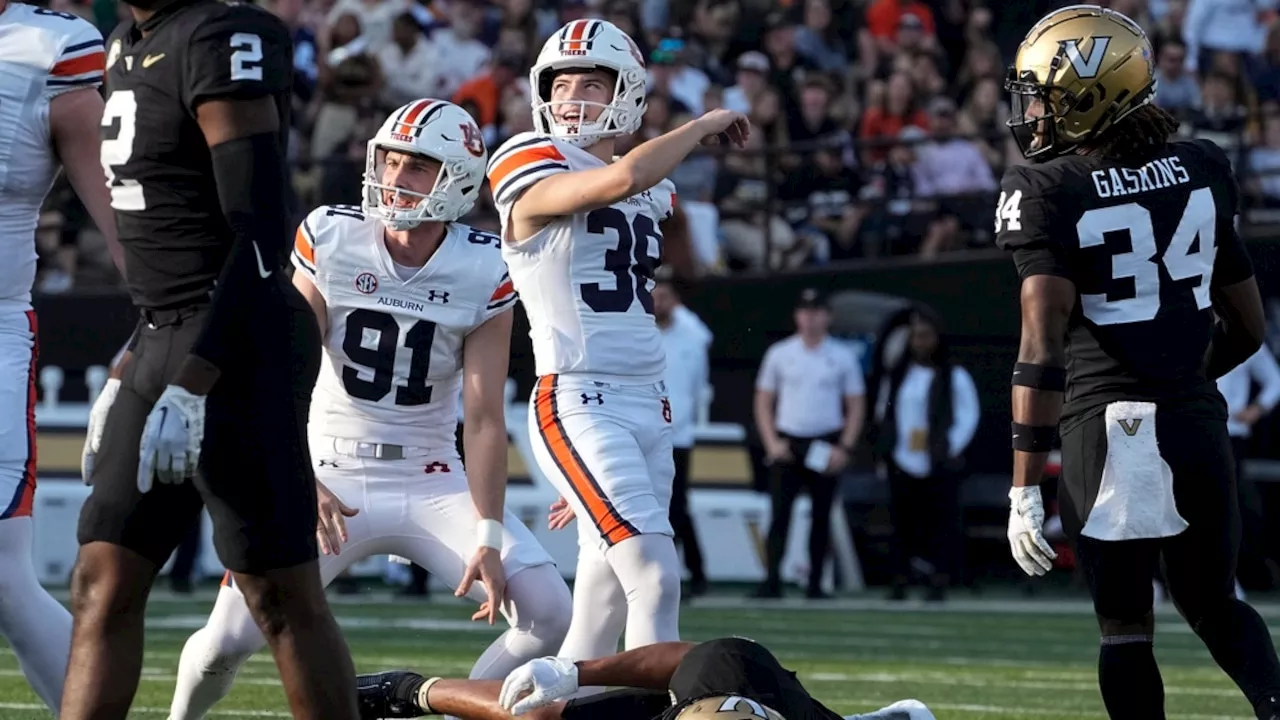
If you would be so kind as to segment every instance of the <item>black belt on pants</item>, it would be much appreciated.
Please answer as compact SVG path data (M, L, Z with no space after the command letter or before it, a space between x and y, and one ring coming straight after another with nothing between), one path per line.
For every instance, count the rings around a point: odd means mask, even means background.
M210 306L206 303L197 303L189 305L164 309L139 308L142 320L152 329L157 329L170 326L180 325L187 320L199 314Z

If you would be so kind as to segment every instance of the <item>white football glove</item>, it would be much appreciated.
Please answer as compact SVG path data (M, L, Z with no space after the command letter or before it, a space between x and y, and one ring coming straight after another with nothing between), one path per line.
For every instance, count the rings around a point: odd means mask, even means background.
M1033 576L1042 576L1052 569L1052 562L1057 556L1044 537L1043 532L1045 514L1039 486L1015 487L1010 488L1011 509L1007 534L1014 559L1026 574Z
M199 462L205 422L205 397L193 394L179 386L168 385L148 415L141 438L137 488L144 494L152 488L153 479L163 483L180 484L195 473Z
M91 406L87 425L85 442L82 454L82 480L88 486L91 482L91 478L95 456L100 447L106 419L111 406L114 402L119 391L121 380L114 378L108 378Z
M519 715L569 697L579 690L578 669L574 662L566 658L552 657L543 657L528 662L512 671L505 679L499 695L500 705L512 715ZM528 691L528 696L520 699Z

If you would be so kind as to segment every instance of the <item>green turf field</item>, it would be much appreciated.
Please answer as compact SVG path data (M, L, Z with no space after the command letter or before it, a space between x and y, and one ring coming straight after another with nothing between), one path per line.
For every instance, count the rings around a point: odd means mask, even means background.
M1082 602L958 597L941 607L888 605L878 600L842 601L836 609L814 609L796 601L764 606L727 596L688 606L682 616L682 634L693 641L734 634L749 636L768 645L822 701L841 713L865 711L908 696L929 703L939 719L1028 718L1051 720L1104 718L1095 682L1096 634L1087 606ZM498 630L468 621L469 609L449 601L422 603L376 594L332 597L360 671L409 667L436 674L461 675ZM1165 607L1157 647L1164 675L1169 719L1251 719L1247 703L1213 663L1198 641ZM157 595L152 602L144 674L132 717L166 718L180 648L188 635L203 623L214 595L206 591L187 601ZM269 654L259 653L243 668L234 690L211 717L228 718L289 717ZM12 652L0 644L0 719L50 718L24 681ZM1274 625L1280 622L1280 604L1263 604L1262 611Z

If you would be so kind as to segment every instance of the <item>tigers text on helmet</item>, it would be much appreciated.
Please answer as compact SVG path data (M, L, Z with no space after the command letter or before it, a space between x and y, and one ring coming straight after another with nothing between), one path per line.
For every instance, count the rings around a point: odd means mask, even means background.
M1004 88L1011 94L1011 115L1008 124L1025 158L1055 157L1093 139L1133 111L1151 102L1155 98L1154 57L1151 43L1141 28L1127 16L1095 5L1073 5L1048 14L1032 27L1017 50L1014 65L1009 68Z
M600 139L630 134L639 129L644 112L647 75L643 57L634 41L624 32L610 22L593 19L583 19L569 22L546 41L530 72L530 86L533 92L533 119L535 130L541 135L555 137L578 147L588 147ZM557 72L567 70L588 70L605 69L616 76L614 91L610 102L571 101L551 102L553 80ZM579 121L572 123L558 122L555 115L576 104ZM589 110L599 111L599 116L591 121L587 120Z
M676 715L675 720L787 720L782 715L753 699L732 695L721 695L702 698L690 703Z
M366 215L380 220L390 229L400 231L411 229L425 222L454 222L470 211L479 195L487 164L487 152L480 130L471 116L463 109L447 101L432 99L420 99L407 104L392 113L369 142L363 184L362 209ZM423 194L383 183L388 152L424 157L440 163L440 170L430 191Z

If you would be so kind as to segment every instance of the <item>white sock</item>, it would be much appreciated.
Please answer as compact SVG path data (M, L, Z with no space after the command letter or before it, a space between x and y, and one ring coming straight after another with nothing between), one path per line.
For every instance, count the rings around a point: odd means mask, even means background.
M189 638L181 653L174 696L171 706L169 720L199 720L220 700L228 693L240 668L247 659L264 646L266 642L250 613L241 593L233 587L223 586L220 590L208 623Z
M644 534L629 538L608 549L605 555L626 595L627 615L625 646L627 650L657 643L679 640L679 622L681 565L672 537L658 534Z
M574 583L572 619L567 635L557 655L577 661L602 658L616 653L626 625L627 611L625 592L602 553L594 544L580 545L579 555ZM574 697L583 697L605 691L603 687L582 687Z
M32 561L33 524L30 516L10 518L0 521L0 631L12 647L26 678L38 696L56 714L59 710L71 642L72 617L69 611L49 594L39 583Z
M566 584L554 565L546 564L523 569L507 579L507 599L505 612L511 624L510 628L488 647L475 664L470 674L470 679L502 680L513 670L530 660L554 654L559 650L569 629L572 615L572 599Z

